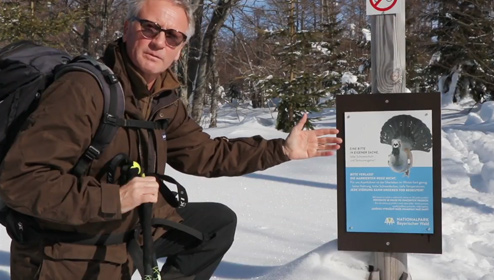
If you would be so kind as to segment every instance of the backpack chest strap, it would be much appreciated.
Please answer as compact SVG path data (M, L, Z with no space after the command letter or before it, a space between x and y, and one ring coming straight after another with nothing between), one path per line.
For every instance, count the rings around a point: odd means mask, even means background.
M126 119L118 118L112 115L107 113L104 118L102 123L99 128L103 131L105 126L112 127L113 130L118 127L122 127L132 129L161 130L165 130L168 126L168 120L165 119L156 121L146 121L142 120ZM107 139L99 140L103 137L95 137L92 142L81 157L72 170L72 174L77 176L81 176L87 172L89 167L93 160L97 159L101 154L103 150L109 143Z
M104 123L120 127L139 129L156 130L165 130L168 126L168 119L163 119L155 121L148 121L131 119L127 119L117 118L110 114L106 114L104 118L103 123Z

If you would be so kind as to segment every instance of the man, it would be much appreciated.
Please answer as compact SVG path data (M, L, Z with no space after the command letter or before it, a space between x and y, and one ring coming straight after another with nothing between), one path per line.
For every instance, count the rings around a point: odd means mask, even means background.
M103 112L103 98L98 85L90 75L80 72L68 72L50 86L38 108L29 119L29 124L20 134L6 157L0 173L0 194L5 203L15 211L34 217L43 231L55 231L70 235L75 233L90 236L103 236L130 232L138 227L139 219L137 207L144 203L153 203L153 216L187 225L211 236L209 240L201 242L175 229L157 227L153 229L154 246L157 257L168 257L161 271L163 279L209 279L233 241L237 217L228 207L215 203L190 203L184 208L175 209L168 205L159 191L159 186L154 177L136 177L121 186L108 182L103 169L118 154L123 153L141 164L146 172L164 171L166 162L181 172L208 177L221 176L235 176L265 169L289 160L332 155L341 142L341 138L320 136L339 133L336 129L302 131L307 115L303 118L286 139L265 140L260 137L233 139L220 138L212 140L187 114L186 109L173 91L180 85L169 68L178 57L187 40L193 33L193 17L186 0L132 0L130 4L129 14L124 26L124 37L108 46L103 59L119 78L125 92L125 114L128 119L149 120L169 120L168 129L151 132L146 130L119 128L116 138L100 157L93 162L86 176L77 179L70 171L94 136ZM13 241L11 247L11 279L130 279L135 269L133 259L129 256L126 243L107 245L87 245L42 240L39 244L21 244Z

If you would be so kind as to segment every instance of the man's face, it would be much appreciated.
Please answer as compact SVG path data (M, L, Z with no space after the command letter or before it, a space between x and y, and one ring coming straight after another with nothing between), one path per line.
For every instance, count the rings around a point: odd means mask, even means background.
M182 43L178 46L174 47L166 43L166 36L164 32L160 32L155 38L146 38L141 31L143 27L139 20L125 21L123 39L126 44L128 54L133 63L137 68L141 75L145 78L148 83L152 82L163 72L170 67L173 62L179 58L182 49L185 43ZM151 0L145 2L140 12L137 17L140 19L150 21L158 24L163 29L172 29L184 33L188 30L188 21L185 11L168 0Z

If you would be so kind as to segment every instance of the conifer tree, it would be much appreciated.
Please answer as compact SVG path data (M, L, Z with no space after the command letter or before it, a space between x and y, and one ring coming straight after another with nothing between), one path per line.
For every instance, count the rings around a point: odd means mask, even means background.
M433 41L429 49L433 54L427 74L435 76L450 76L455 72L459 74L459 78L453 102L470 95L477 102L491 99L494 92L494 29L493 4L491 0L458 0L454 1L442 0L437 3L435 11L431 16L431 20L435 23L436 27L432 29L431 37ZM444 91L448 91L448 83L445 83Z
M337 11L324 9L312 1L284 0L270 2L284 8L281 13L288 16L283 19L289 29L283 29L283 24L274 27L269 36L274 47L274 55L281 65L280 70L272 75L269 79L265 79L263 84L266 90L271 93L273 98L279 99L278 114L276 128L283 131L288 132L298 122L305 112L317 112L325 105L320 102L322 98L337 92L341 86L341 78L333 73L340 73L341 54L335 50L340 43L340 32L339 23L336 18ZM323 10L324 14L310 14L305 11L316 11ZM307 128L313 128L310 118L306 125ZM307 10L308 4L317 5Z
M436 90L427 80L427 76L424 72L430 60L430 56L424 48L424 42L428 41L427 35L428 37L432 28L432 23L426 16L430 10L434 8L433 5L426 5L423 0L408 0L406 3L406 52L407 88L412 92L431 92Z
M20 40L29 40L58 47L60 43L57 39L57 34L68 32L73 24L79 20L81 14L68 8L61 10L60 6L56 6L57 2L45 1L35 1L28 2L24 1L4 1L0 7L0 42L6 44Z

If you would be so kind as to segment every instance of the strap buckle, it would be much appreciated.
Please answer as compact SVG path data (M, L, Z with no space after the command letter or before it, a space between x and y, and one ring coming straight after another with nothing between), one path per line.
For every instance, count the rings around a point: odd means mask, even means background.
M119 82L117 76L113 73L109 71L105 70L101 72L105 78L108 82L110 84L115 84Z
M118 119L113 115L109 113L107 113L104 118L103 122L106 124L108 124L114 126L119 126Z
M90 145L87 149L84 154L85 157L92 161L93 160L99 158L101 151L94 147L95 146Z

